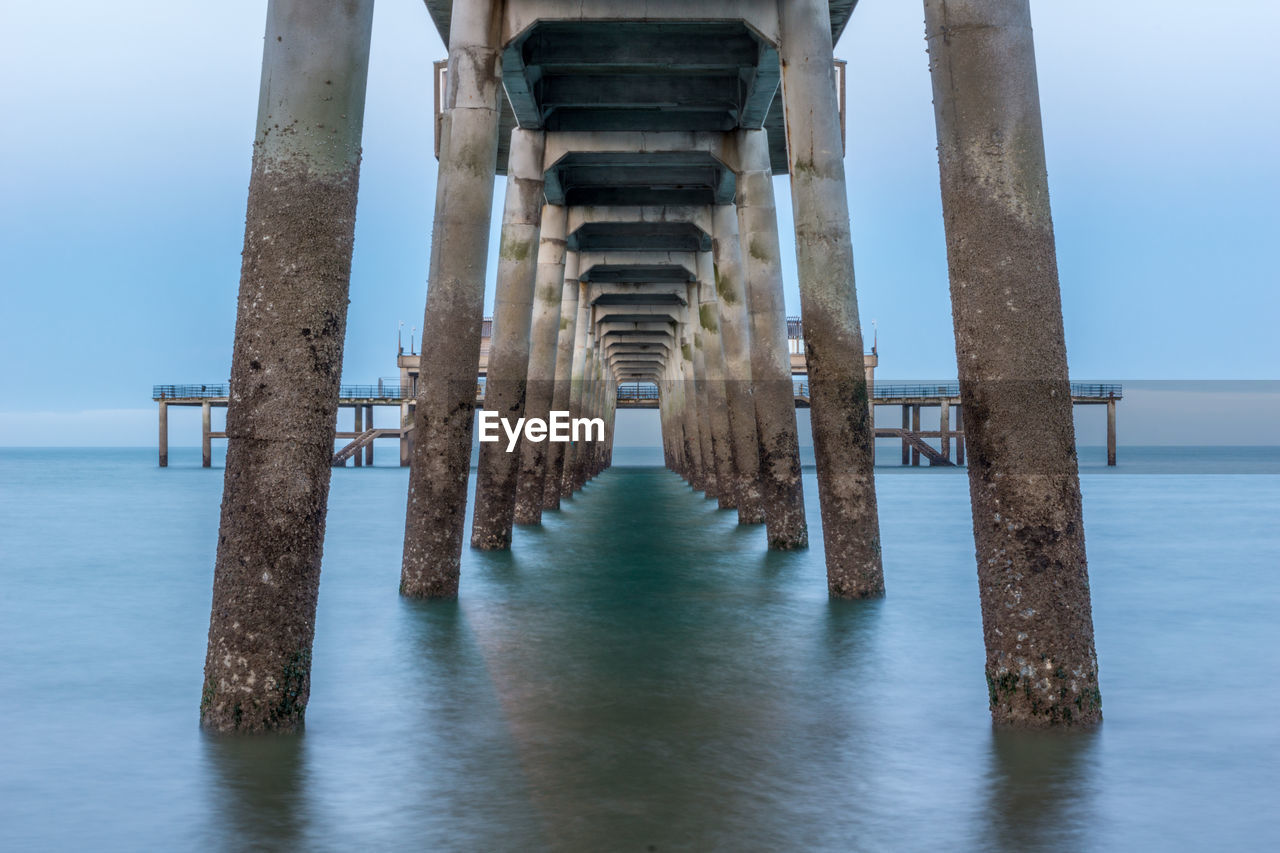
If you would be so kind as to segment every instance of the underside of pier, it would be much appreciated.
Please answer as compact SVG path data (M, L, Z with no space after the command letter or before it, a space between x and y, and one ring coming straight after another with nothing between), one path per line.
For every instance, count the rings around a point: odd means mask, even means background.
M844 66L832 52L856 4L823 0L585 0L427 0L427 8L450 52L438 75L438 182L420 371L398 435L413 434L404 456L410 467L400 592L409 598L456 598L464 539L491 221L501 215L494 313L485 351L485 406L510 421L557 412L600 424L599 437L537 448L530 442L481 444L469 545L487 550L511 548L513 524L534 524L609 467L620 385L654 388L666 465L745 525L762 524L761 549L808 548L793 371L800 358L811 421L829 595L854 600L885 595L874 472L874 390L868 382L857 302L844 165ZM955 393L940 397L942 448L925 443L918 420L892 432L909 452L949 466L952 407L963 414L967 448L993 719L1009 726L1087 725L1100 720L1071 409L1026 0L926 0L960 377ZM294 246L294 266L259 267L246 255L228 419L227 486L206 677L205 724L218 729L286 729L300 724L305 706L324 506L333 443L357 161L334 179L353 202L337 223L322 205L263 219L252 193L245 246ZM280 120L314 135L316 152L336 133L357 151L368 41L361 22L320 21L301 0L272 0L263 82L259 153L272 151ZM783 294L783 252L773 178L789 174L804 347L792 352ZM320 76L339 80L346 110L326 109L304 41L327 26L355 44ZM292 525L283 537L275 519L238 512L280 494L281 477L272 452L308 448L296 498L266 503ZM323 292L333 295L300 330L278 328L263 303ZM294 384L277 408L253 395L265 358ZM379 436L357 407L351 459ZM310 239L318 220L346 236L339 248ZM497 175L508 176L501 213L490 208ZM338 349L315 349L317 336L337 337ZM314 283L296 281L295 269L316 270ZM268 613L274 628L252 634Z

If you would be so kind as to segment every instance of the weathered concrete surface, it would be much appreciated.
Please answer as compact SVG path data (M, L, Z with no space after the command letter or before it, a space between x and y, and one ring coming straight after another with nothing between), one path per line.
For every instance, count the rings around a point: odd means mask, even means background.
M725 376L725 364L720 323L720 311L713 255L710 251L701 253L698 259L699 273L698 291L699 305L699 320L703 341L704 359L713 459L716 476L718 506L722 509L737 509L737 476L732 453L732 434Z
M789 0L778 5L783 38L780 54L803 326L811 407L811 418L829 593L839 598L866 598L885 594L874 480L874 436L857 305L838 98L833 76L831 31L827 23L827 0Z
M593 411L595 404L595 373L594 342L588 321L588 336L589 342L586 349L582 374L582 395L577 417L588 419L594 416ZM572 441L569 445L572 451L571 462L572 469L569 476L572 492L580 491L585 484L590 463L591 445L580 440Z
M588 297L588 282L579 281L578 295L575 301L576 308L575 327L569 389L568 408L571 418L578 418L582 416L588 354L591 345L590 336L590 322L591 308ZM561 486L561 498L571 496L576 489L578 452L580 447L574 441L562 445L564 449L564 469Z
M311 657L331 462L334 444L355 219L361 136L373 8L372 0L318 6L298 0L270 0L268 7L258 117L249 194L226 431L228 446L201 708L201 725L217 731L294 731L302 727L309 693Z
M475 373L480 351L485 273L495 172L501 68L498 44L499 3L488 0L453 6L446 106L442 135L427 300L423 326L422 363L432 367L421 374L415 412L401 585L402 595L430 598L452 598L457 594L465 513L475 396Z
M693 327L692 309L685 309L679 328L680 345L678 382L684 410L682 420L685 467L684 477L695 490L703 490L705 486L702 451L700 423L695 378Z
M684 477L684 467L683 450L684 442L682 420L683 402L677 398L676 381L673 377L672 365L668 364L663 386L663 396L660 404L663 408L664 416L669 432L668 442L670 446L671 470Z
M702 331L699 313L699 288L696 282L688 286L688 309L693 339L693 350L694 392L697 396L697 406L701 479L701 488L706 498L713 499L717 497L717 479L711 423L710 402L706 371L705 337Z
M573 358L576 347L577 321L579 305L578 252L566 252L564 280L562 289L560 319L557 340L555 379L553 391L552 409L565 412L570 406ZM559 509L563 490L563 481L568 445L564 443L554 443L548 448L547 469L544 479L544 509Z
M544 133L515 129L512 134L495 296L495 309L485 387L485 408L514 424L525 415L535 281L538 265L543 194L543 165ZM480 443L471 540L472 547L482 550L505 550L510 547L522 448L509 452L505 441Z
M759 479L759 450L756 432L755 404L751 384L750 317L748 313L737 212L733 205L719 205L714 210L714 276L718 299L722 347L725 365L726 396L735 479L734 490L740 525L763 523L765 518Z
M739 174L738 181L739 226L743 249L749 314L751 318L751 363L759 448L761 488L764 500L769 548L783 550L806 548L808 543L789 352L786 333L779 236L766 138L760 131L746 131L737 133Z
M1067 365L1029 10L1026 0L925 0L926 24L934 95L950 279L986 649L986 670L993 720L998 726L1090 726L1102 720Z
M548 419L553 399L561 300L564 281L567 209L562 206L546 204L543 208L530 335L530 350L525 413L528 418ZM545 490L549 442L522 442L514 519L516 524L540 524Z

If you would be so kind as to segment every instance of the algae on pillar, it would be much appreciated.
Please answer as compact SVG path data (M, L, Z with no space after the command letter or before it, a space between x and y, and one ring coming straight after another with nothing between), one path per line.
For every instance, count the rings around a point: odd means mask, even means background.
M501 3L496 0L477 0L452 6L447 83L426 308L424 316L420 381L415 410L400 592L413 597L450 598L457 594L465 516L475 398L476 366L479 360L486 265L497 152L501 63L499 41Z
M201 709L201 725L218 731L294 731L302 727L308 694L327 500L335 435L354 231L362 128L373 8L372 0L322 5L293 0L269 0L259 103L249 195L226 428L228 444Z
M525 414L535 279L537 268L543 197L543 154L545 138L543 132L517 129L512 130L504 216L502 227L493 324L486 379L485 408L515 425ZM471 542L472 547L483 550L506 550L511 542L521 450L508 451L505 441L480 443Z
M755 405L751 385L750 318L747 307L737 212L733 205L718 205L714 212L714 275L718 299L727 406L735 483L734 490L740 524L764 523L765 517L759 478L759 447L757 442Z
M1102 719L1064 333L1028 0L926 0L925 7L958 365L986 653L986 671L992 717L997 725L1036 727L1092 725Z
M782 85L812 427L829 594L842 598L866 598L885 594L874 480L874 438L857 305L838 98L833 75L833 50L828 0L789 0L780 4Z
M736 136L738 147L738 208L740 235L743 244L747 298L751 324L751 366L759 448L761 489L764 500L767 539L770 548L778 550L800 549L808 546L793 386L791 377L782 282L780 245L767 140L765 131L740 131Z
M567 208L557 205L546 205L543 209L531 326L525 414L529 418L548 419L552 407L562 292L564 282ZM541 522L549 449L553 442L522 442L514 519L516 524L537 524Z

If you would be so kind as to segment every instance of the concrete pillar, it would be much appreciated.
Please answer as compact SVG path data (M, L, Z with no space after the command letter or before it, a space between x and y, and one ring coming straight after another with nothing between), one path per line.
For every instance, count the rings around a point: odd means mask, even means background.
M1096 724L1101 714L1072 411L1028 0L925 0L961 398L966 411L978 414L966 423L970 483L992 716L996 725L1036 727Z
M405 430L411 423L408 403L402 402L400 406L400 424L401 432L399 442L399 455L401 467L409 467L410 463L410 454L409 450L411 438L411 434Z
M158 405L159 428L158 439L158 465L162 468L168 466L168 402L161 401Z
M911 408L911 418L912 416L911 430L918 436L922 428L921 423L921 404L913 404ZM911 466L920 466L921 456L920 452L917 447L913 446L911 450Z
M568 409L572 418L581 417L583 400L585 375L589 347L590 307L588 299L588 283L578 281L578 296L575 301L576 311L569 389ZM564 469L561 486L561 497L571 496L575 490L576 466L579 448L577 442L564 443Z
M606 425L607 433L608 409L608 394L609 382L607 374L607 369L600 354L600 343L597 339L596 346L596 411L595 416L600 418ZM592 445L592 463L590 471L591 480L603 471L605 453L607 446L607 435Z
M335 434L355 218L361 135L373 8L372 0L323 5L295 0L269 0L260 95L249 195L226 430L228 445L201 708L202 726L219 731L294 731L301 727L309 694L311 657L326 507Z
M737 137L739 151L738 200L740 233L744 252L749 313L751 317L751 366L756 407L762 495L764 499L768 545L773 550L803 549L808 545L794 400L782 284L781 255L767 140L765 131L739 131Z
M672 352L666 365L667 373L668 399L670 407L669 420L672 427L672 452L675 472L687 481L689 476L686 452L686 439L684 427L686 405L683 393L683 388L679 332L674 339L676 348Z
M683 432L683 449L685 460L685 478L694 490L702 491L705 487L700 425L695 375L694 346L691 311L686 308L679 326L680 344L679 382L683 408L682 424Z
M372 467L374 463L374 441L371 439L364 448L365 462L367 466ZM374 428L374 406L370 405L366 407L366 416L365 421L367 430Z
M906 466L910 465L911 451L911 444L904 435L901 445L901 465ZM902 428L904 431L910 429L910 406L904 404L902 407Z
M363 408L358 404L352 405L353 417L353 430L357 437L364 432L363 423ZM353 467L362 467L363 461L361 452L358 449L353 455Z
M584 351L581 384L581 400L575 418L590 418L593 401L594 385L594 373L593 342L589 340ZM590 453L590 446L580 439L571 442L570 472L567 476L571 493L577 493L586 482L585 470ZM588 319L587 333L590 340L590 323Z
M698 258L699 320L702 334L713 453L717 487L716 495L720 509L737 509L737 478L732 451L732 433L726 385L726 374L720 320L720 311L714 257L711 252L700 252Z
M1117 463L1117 405L1114 396L1107 400L1107 465L1114 467Z
M667 469L672 469L671 438L670 424L668 422L668 400L664 376L657 381L658 395L658 410L661 445L663 450L664 464Z
M828 0L788 0L778 5L782 35L780 56L802 314L811 405L811 419L829 591L834 598L866 598L885 594L874 479L874 436L857 305L839 105L833 74L833 49Z
M718 496L718 480L715 462L711 422L710 401L706 369L706 343L701 324L699 296L699 286L696 281L688 286L689 321L692 328L693 350L694 390L697 396L700 463L702 475L702 489L706 498L713 499Z
M965 441L963 417L963 407L958 401L955 408L956 450L956 464L962 467L965 463Z
M203 401L201 408L202 438L202 467L208 468L211 467L211 404L207 401Z
M673 352L668 357L663 366L662 378L659 383L660 394L659 407L665 456L668 468L683 477L679 449L683 440L679 425L679 414L681 407L676 398L673 375L673 365L677 357Z
M486 264L497 151L501 61L498 47L501 3L495 0L453 4L450 31L448 82L438 176L427 299L421 344L422 364L415 416L415 440L412 448L401 584L402 595L429 598L451 598L457 594L470 462L477 364L479 360Z
M733 205L718 205L713 216L714 278L717 292L725 379L726 408L729 418L733 470L735 475L734 494L740 524L764 523L764 507L760 486L759 447L756 434L755 405L751 384L750 317L748 313L737 212Z
M567 208L556 205L547 205L543 207L530 331L530 343L525 412L527 418L548 419L553 400L561 301L564 282ZM514 518L515 524L539 524L541 519L550 442L522 442Z
M488 363L485 408L514 424L525 415L535 280L537 272L543 199L543 170L544 132L515 129L511 132L510 153L495 298L495 309ZM483 550L505 550L510 548L521 454L520 444L509 453L506 441L480 443L473 517L471 547Z
M614 431L616 420L618 385L617 379L610 377L607 383L606 430L606 442L603 455L602 471L611 468L614 443Z
M940 429L941 435L940 444L942 457L947 460L951 459L950 415L950 410L951 404L949 400L944 400L940 408Z
M588 309L587 346L585 353L583 372L581 413L579 417L590 419L597 416L598 395L597 378L596 342L594 338L592 318L594 312ZM573 442L574 453L573 492L581 491L590 477L591 461L595 445L589 438L589 434L583 434L582 440Z
M555 380L553 390L552 411L569 411L572 386L572 363L576 344L578 308L580 284L578 280L579 266L579 256L577 252L568 251L565 257L565 270L562 288L559 327L557 338ZM563 490L563 477L569 444L557 442L548 446L547 468L544 480L543 509L559 509Z

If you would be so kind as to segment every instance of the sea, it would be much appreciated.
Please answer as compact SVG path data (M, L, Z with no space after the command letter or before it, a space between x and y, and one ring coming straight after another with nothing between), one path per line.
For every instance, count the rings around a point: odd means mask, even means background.
M461 593L455 602L408 601L397 594L407 475L385 451L376 467L333 471L306 732L297 736L213 736L200 731L198 718L223 470L199 468L199 448L174 448L166 470L148 449L0 449L0 849L18 851L260 850L303 851L1195 851L1280 849L1280 448L1121 448L1119 466L1107 469L1101 448L1081 449L1081 479L1105 722L1095 732L997 732L990 724L966 474L960 469L901 468L888 447L876 472L888 596L865 603L827 598L814 470L804 470L812 548L798 553L767 552L761 527L744 527L665 468L656 449L618 448L613 466L535 528L517 528L510 553L463 552Z

